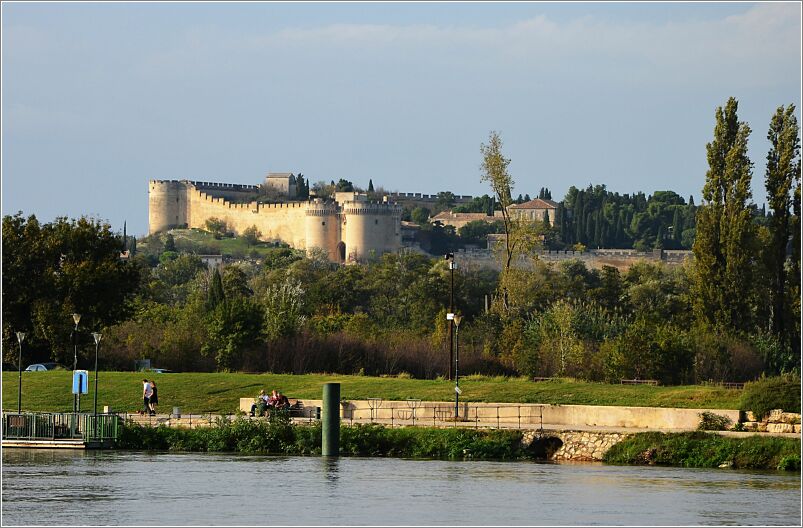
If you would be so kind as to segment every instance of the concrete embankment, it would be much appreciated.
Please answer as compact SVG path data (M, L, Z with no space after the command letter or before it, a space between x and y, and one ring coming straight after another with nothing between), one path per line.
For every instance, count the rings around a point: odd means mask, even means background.
M634 434L642 432L678 433L697 430L703 411L727 417L734 423L740 422L739 410L565 405L514 404L504 403L461 403L458 407L458 419L455 419L455 402L425 402L417 400L394 401L374 400L341 401L340 412L343 426L376 423L394 427L420 426L446 428L457 427L515 429L523 431L522 443L544 452L544 458L556 460L591 461L602 460L604 455L613 445ZM131 421L143 425L196 428L214 425L220 415L158 416L125 415ZM297 423L314 422L319 416L320 400L303 400L301 409L292 420ZM799 438L799 415L797 415L797 432L762 433L762 436L774 436ZM720 431L723 436L746 437L757 434L754 432ZM248 415L253 398L241 398L239 409Z

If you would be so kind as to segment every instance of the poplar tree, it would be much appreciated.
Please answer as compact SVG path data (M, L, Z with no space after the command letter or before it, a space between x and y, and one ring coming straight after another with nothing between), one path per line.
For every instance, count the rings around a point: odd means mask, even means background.
M795 105L790 105L784 109L783 105L777 109L771 120L767 137L771 145L767 158L765 181L768 203L772 213L768 220L770 235L769 246L765 248L765 260L768 266L770 288L769 295L770 305L772 309L770 324L771 331L786 341L788 327L791 323L792 311L790 291L794 284L790 282L789 271L786 266L789 240L792 235L792 218L793 194L797 182L798 193L801 170L799 128L795 114ZM799 237L799 224L796 229Z
M502 155L502 140L497 132L491 131L488 144L481 144L480 148L483 159L481 166L481 180L489 183L501 207L501 211L505 233L505 251L506 255L505 270L509 270L515 249L516 242L512 236L515 222L509 215L508 208L513 202L511 192L514 182L508 171L510 160Z
M698 320L716 327L747 331L751 318L751 285L753 281L753 264L751 257L754 239L754 232L749 205L752 165L747 155L748 140L750 129L747 123L739 121L737 116L738 102L731 96L724 108L718 107L715 114L716 122L713 141L706 146L709 166L702 194L704 203L698 209L695 241L693 245L696 267L693 288L694 310Z

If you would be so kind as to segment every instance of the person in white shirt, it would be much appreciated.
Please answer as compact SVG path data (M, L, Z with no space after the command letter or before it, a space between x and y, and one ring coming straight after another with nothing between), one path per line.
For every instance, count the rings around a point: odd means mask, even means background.
M152 387L150 383L147 379L143 379L143 389L144 411L145 415L150 413L150 398L152 395Z

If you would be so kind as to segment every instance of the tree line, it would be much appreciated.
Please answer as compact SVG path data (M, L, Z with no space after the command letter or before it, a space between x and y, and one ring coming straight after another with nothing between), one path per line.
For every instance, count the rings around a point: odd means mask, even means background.
M137 359L149 358L154 365L180 371L217 371L329 372L433 378L448 373L449 270L445 260L412 253L386 254L361 266L332 265L322 253L272 247L261 262L240 262L209 270L195 254L178 251L163 233L164 244L145 245L125 261L119 253L134 246L127 237L114 234L108 224L85 218L43 224L20 213L3 218L3 360L17 362L16 331L26 331L25 355L32 360L52 359L68 365L72 363L72 312L83 313L79 330L79 364L87 365L94 351L88 332L103 331L101 368L129 370ZM764 375L800 370L800 176L799 133L793 107L781 107L772 118L769 135L772 144L765 181L770 209L763 224L756 222L748 186L753 168L745 153L750 129L736 117L737 102L731 100L716 112L714 139L708 144L709 166L700 204L694 208L694 259L676 268L643 261L624 271L611 267L590 270L581 260L545 264L534 256L540 228L507 217L508 246L500 248L501 272L460 263L454 281L455 304L464 321L460 327L461 372L469 373L574 377L591 380L657 379L664 383L749 380ZM641 195L617 198L600 187L573 192L572 206L600 203L599 211L618 211L612 218L643 214L666 218L688 215L691 205L673 193L655 193L652 202ZM495 202L512 204L513 179L507 172L500 136L483 146L484 180L493 183Z

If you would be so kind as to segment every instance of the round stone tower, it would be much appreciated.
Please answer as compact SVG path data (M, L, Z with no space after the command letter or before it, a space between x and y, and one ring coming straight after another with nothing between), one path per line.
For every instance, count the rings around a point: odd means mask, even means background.
M187 187L183 182L177 181L149 180L149 234L165 231L171 228L187 224L187 208L186 195Z
M396 204L378 203L373 203L361 201L348 201L343 204L343 214L344 222L343 229L347 262L361 262L371 257L377 257L383 253L396 251L401 248L401 235L400 230L401 206Z
M337 262L342 260L338 253L338 245L340 241L340 228L337 205L324 203L319 200L316 200L308 204L306 212L305 226L306 240L306 246L307 250L317 247L325 250L330 261Z

